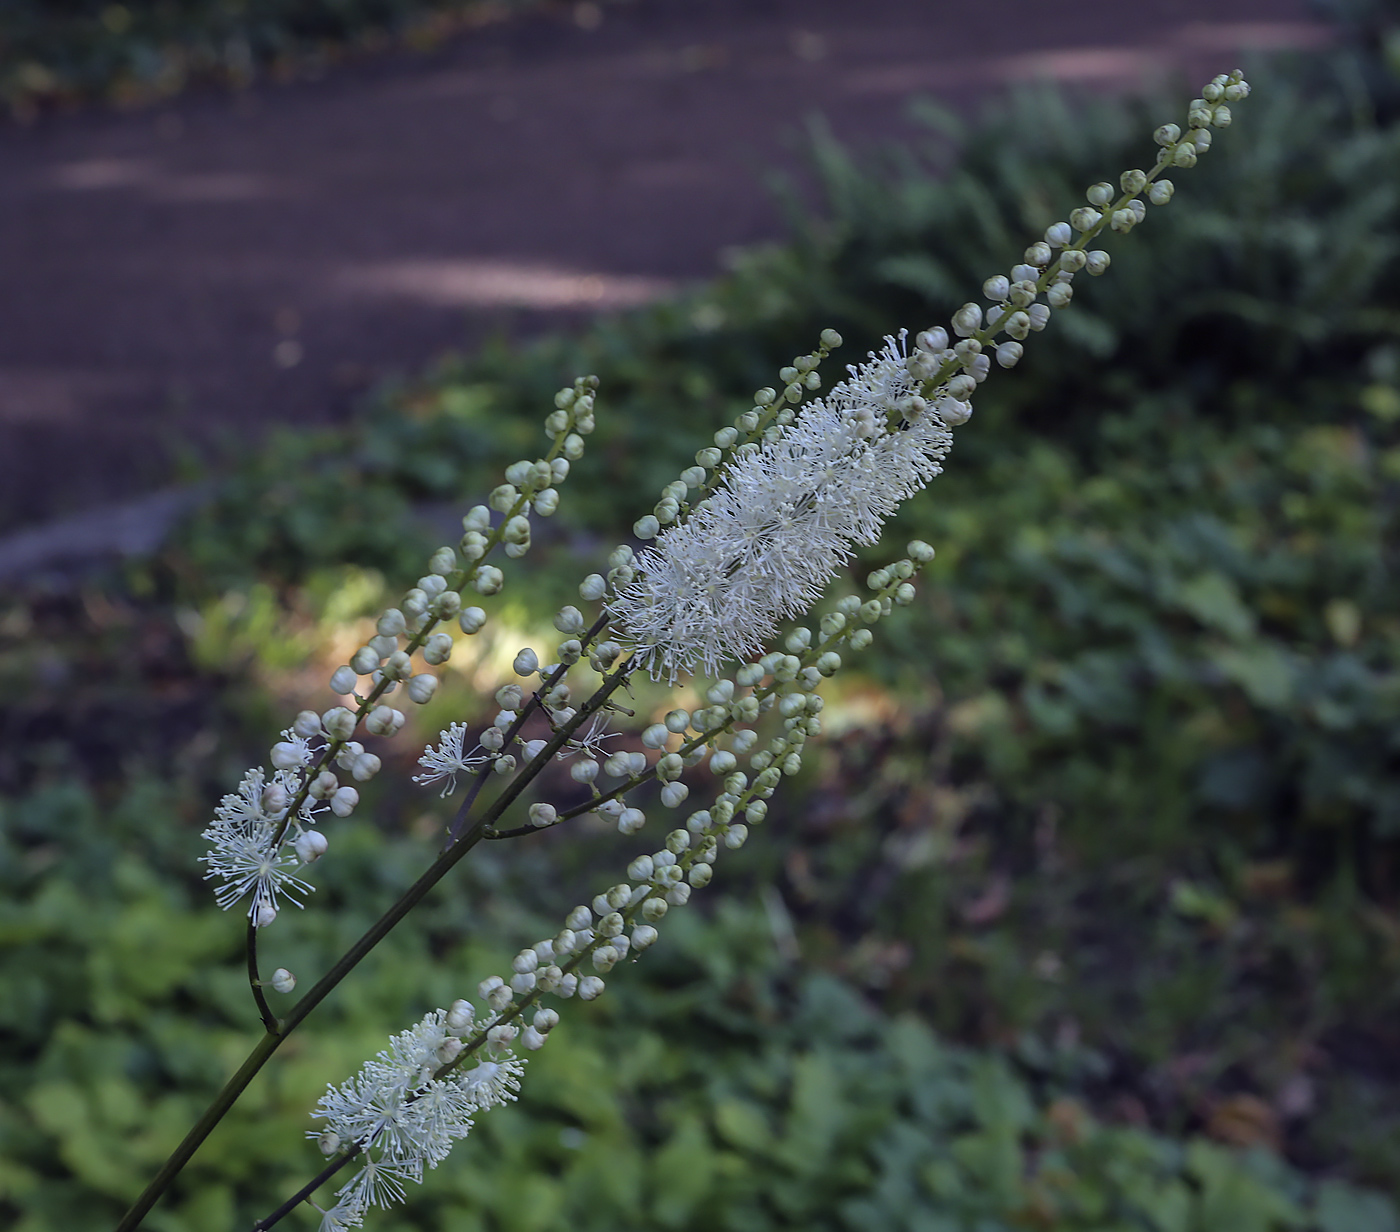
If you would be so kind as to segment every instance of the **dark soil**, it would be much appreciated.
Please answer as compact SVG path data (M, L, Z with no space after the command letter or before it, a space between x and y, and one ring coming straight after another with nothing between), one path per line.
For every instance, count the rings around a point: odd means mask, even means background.
M763 177L802 166L802 123L817 113L856 148L907 134L906 100L925 92L963 109L1005 83L1038 77L1123 88L1183 67L1194 79L1233 67L1239 49L1315 45L1325 37L1301 0L1069 0L1065 3L954 4L948 0L644 0L619 6L562 5L464 36L429 54L396 54L338 69L323 79L238 93L196 92L147 111L119 113L94 109L0 132L0 531L140 495L171 482L181 457L217 458L276 424L326 423L348 415L372 383L502 328L525 332L640 301L716 271L724 247L777 237L782 226Z

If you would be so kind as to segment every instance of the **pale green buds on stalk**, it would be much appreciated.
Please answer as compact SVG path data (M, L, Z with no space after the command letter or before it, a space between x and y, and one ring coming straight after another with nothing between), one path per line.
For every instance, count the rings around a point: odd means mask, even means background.
M1138 169L1134 169L1123 172L1120 178L1120 186L1124 194L1134 195L1140 193L1147 187L1148 181L1146 173Z
M392 737L402 728L406 720L402 712L386 706L379 706L374 709L365 720L366 730L373 735L385 737Z
M1079 207L1070 213L1070 225L1078 232L1090 232L1099 224L1103 216L1099 211L1090 207Z

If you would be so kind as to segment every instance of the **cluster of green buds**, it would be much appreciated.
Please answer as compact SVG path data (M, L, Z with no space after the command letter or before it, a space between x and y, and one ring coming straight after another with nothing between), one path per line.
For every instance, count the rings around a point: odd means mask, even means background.
M237 794L225 797L205 835L211 849L203 859L216 886L217 901L225 908L247 898L250 922L259 929L276 920L281 896L294 899L309 888L292 870L314 862L328 851L328 839L315 823L324 810L346 817L359 805L359 791L341 776L363 784L380 772L382 760L356 737L391 738L406 725L405 713L390 703L396 693L421 706L433 698L439 681L432 669L448 662L456 642L450 628L454 620L464 634L478 633L487 620L482 608L462 603L466 594L496 595L503 588L503 573L488 559L499 546L511 558L524 554L530 542L530 515L549 516L558 507L558 488L584 450L584 437L593 430L595 377L584 377L559 393L544 426L552 445L542 458L512 463L487 505L474 507L463 519L464 534L457 550L445 545L433 552L427 570L394 606L377 616L374 634L330 675L330 689L346 700L323 711L303 710L270 751L271 773L255 767L246 774ZM258 980L252 988L267 1017Z
M950 424L962 423L971 412L968 404L975 389L990 374L992 358L1002 367L1011 368L1022 358L1024 339L1048 325L1052 310L1064 308L1072 301L1074 276L1082 271L1097 277L1110 267L1110 253L1090 246L1106 229L1125 234L1147 217L1144 199L1157 207L1169 203L1174 193L1174 183L1162 176L1170 167L1189 169L1210 146L1213 128L1227 127L1232 120L1229 103L1248 96L1249 85L1240 71L1216 77L1189 106L1186 133L1176 124L1161 125L1153 134L1159 151L1152 170L1130 169L1121 174L1117 191L1109 182L1094 183L1086 192L1087 203L1046 229L1043 238L1030 245L1008 275L997 275L983 282L983 295L993 305L985 310L976 302L965 303L952 317L953 345L947 331L940 327L919 334L908 362L928 398L937 390L963 406L940 412Z

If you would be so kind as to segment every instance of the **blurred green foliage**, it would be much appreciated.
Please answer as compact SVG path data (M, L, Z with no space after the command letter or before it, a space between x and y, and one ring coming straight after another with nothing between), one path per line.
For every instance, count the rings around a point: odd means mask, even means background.
M1031 1085L1003 1060L944 1044L915 1016L885 1017L847 983L780 959L770 912L729 895L714 912L675 911L662 942L593 1005L573 1005L547 1048L530 1059L520 1105L484 1116L469 1142L385 1226L505 1232L629 1228L754 1232L774 1229L1109 1232L1396 1231L1395 1209L1380 1197L1336 1180L1316 1184L1262 1152L1238 1154L1199 1138L1182 1143L1098 1121L1052 1083ZM199 801L166 785L142 779L104 804L76 784L55 783L3 806L0 915L0 1027L7 1041L0 1077L0 1209L15 1232L102 1227L134 1195L249 1043L249 1004L238 962L240 935L191 874ZM344 1075L430 999L445 1005L549 921L558 881L541 886L539 857L503 863L492 852L447 893L427 902L412 928L393 935L314 1023L294 1037L199 1156L149 1226L167 1232L238 1227L265 1212L316 1168L307 1112L326 1078ZM374 905L413 877L422 846L350 823L340 830L315 903L278 937L278 959L308 977L372 917Z
M38 106L98 97L121 103L146 102L176 93L192 81L220 81L240 87L271 72L283 75L315 71L354 48L372 49L398 43L425 50L465 25L478 24L536 4L539 0L125 0L4 0L0 5L0 99L15 115L31 115Z
M1252 67L1255 94L1169 206L1116 245L1110 276L1086 284L1017 368L989 381L944 473L852 571L857 578L915 534L939 548L920 602L887 625L863 668L902 699L903 719L847 734L788 796L783 825L802 837L755 876L781 886L818 961L894 1005L914 1006L951 1036L1013 1048L1022 1063L1165 1128L1227 1133L1232 1098L1263 1096L1267 1114L1243 1139L1284 1144L1297 1158L1393 1186L1400 1151L1399 1010L1400 781L1396 490L1400 474L1400 90L1384 28L1360 50ZM730 274L686 298L521 347L504 341L399 391L334 443L289 440L240 474L167 560L175 590L263 577L290 586L347 557L402 578L435 543L420 512L479 500L505 462L537 452L537 425L557 387L583 371L602 377L600 427L512 592L543 611L645 507L616 494L658 491L755 388L832 324L858 349L892 327L944 321L963 298L1077 201L1084 185L1151 157L1144 135L1179 104L1080 106L1034 91L969 130L928 105L929 143L858 162L817 128L812 142L823 207L811 213L793 197L791 240L741 257Z

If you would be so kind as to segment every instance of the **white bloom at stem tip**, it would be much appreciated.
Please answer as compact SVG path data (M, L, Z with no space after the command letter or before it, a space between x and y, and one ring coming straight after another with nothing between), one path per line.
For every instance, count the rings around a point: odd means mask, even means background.
M449 1052L456 1056L462 1044L454 1034L463 1015L436 1009L409 1030L392 1037L389 1048L364 1064L356 1075L339 1086L328 1086L313 1115L325 1121L326 1127L307 1134L318 1141L331 1134L338 1143L360 1147L359 1170L336 1194L336 1205L324 1215L330 1227L359 1227L371 1206L385 1207L404 1200L406 1182L421 1182L425 1165L435 1167L446 1157L455 1142L467 1136L477 1114L516 1098L524 1063L506 1051L490 1051L471 1066L435 1076Z
M807 405L779 438L734 458L722 486L683 523L662 531L654 543L637 554L635 578L622 588L608 607L637 647L639 661L656 677L671 680L702 667L713 676L728 659L752 657L773 637L782 620L807 611L820 597L828 580L858 545L877 542L885 519L937 474L953 440L937 398L926 404L908 367L903 332L822 398ZM961 403L951 420L965 419Z
M291 831L276 840L286 806L274 809L267 807L271 799L289 799L297 787L293 772L279 771L272 784L283 791L268 791L264 770L257 768L247 771L236 793L225 796L215 812L215 819L201 836L210 843L210 850L199 861L207 865L205 879L219 882L215 890L216 903L225 910L250 895L249 918L260 927L272 923L280 907L280 895L300 906L299 897L315 888L293 874L303 862L287 843ZM302 804L301 819L310 820L312 801Z

